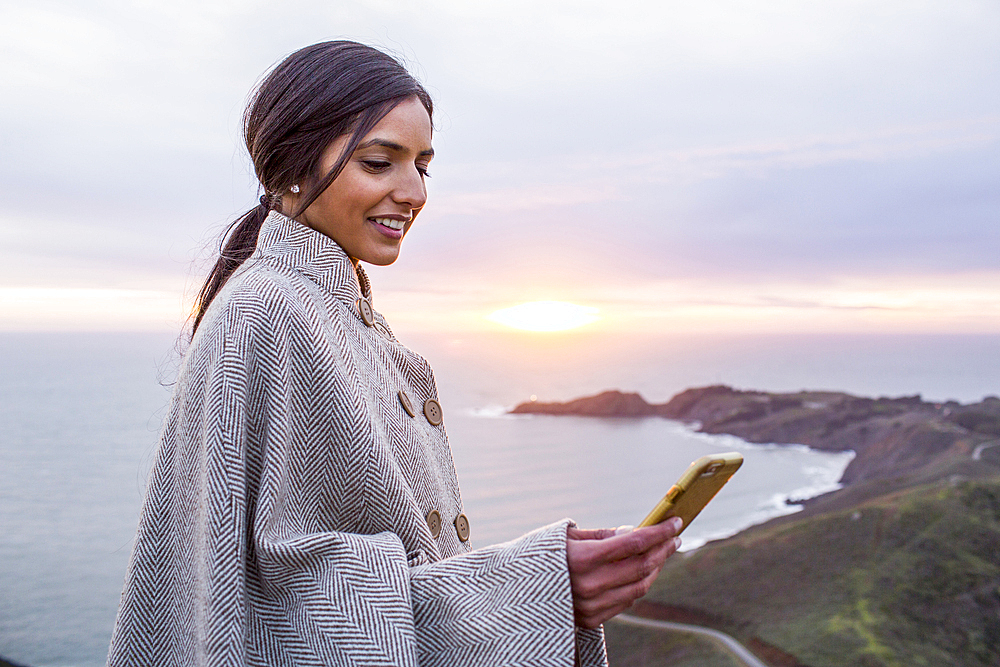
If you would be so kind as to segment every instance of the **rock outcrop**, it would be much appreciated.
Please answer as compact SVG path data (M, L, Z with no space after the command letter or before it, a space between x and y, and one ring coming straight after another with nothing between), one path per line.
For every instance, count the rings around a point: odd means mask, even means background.
M662 404L649 403L637 393L610 391L565 402L525 402L510 411L516 414L568 415L609 418L663 417L698 424L701 432L731 434L753 443L799 444L826 451L854 451L856 456L846 469L841 482L846 484L869 479L894 478L915 472L935 462L957 456L969 456L978 447L1000 437L1000 398L988 397L979 403L963 405L953 401L942 403L925 402L920 395L891 398L864 398L841 392L817 391L778 393L738 390L723 384L685 390Z
M863 398L840 392L767 393L718 385L682 391L665 404L650 404L636 393L609 392L564 403L523 403L513 410L517 413L626 418L664 417L695 423L702 432L731 434L752 442L796 443L827 451L854 450L857 455L844 472L842 489L805 501L802 512L780 517L670 560L646 599L631 611L641 615L693 622L725 631L737 637L770 666L783 667L895 666L905 664L991 666L1000 664L1000 470L1000 399L991 396L976 404L930 403L918 395L895 398ZM649 651L634 638L623 638L625 626L608 625L609 649L628 645L633 652Z

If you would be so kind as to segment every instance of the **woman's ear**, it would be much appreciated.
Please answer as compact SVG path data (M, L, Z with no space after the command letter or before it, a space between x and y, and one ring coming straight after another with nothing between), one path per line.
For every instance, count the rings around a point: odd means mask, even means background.
M294 217L294 214L299 212L298 210L301 200L301 193L303 186L299 184L293 184L285 191L280 194L280 212L287 217Z

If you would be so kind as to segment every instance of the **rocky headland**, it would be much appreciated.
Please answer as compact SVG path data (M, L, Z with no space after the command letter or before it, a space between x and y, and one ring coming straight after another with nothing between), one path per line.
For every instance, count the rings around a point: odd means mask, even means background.
M939 665L1000 665L1000 398L990 397L973 404L926 402L919 396L868 398L827 391L780 393L740 390L718 385L685 390L662 404L650 404L637 394L612 391L563 403L527 402L517 406L512 413L619 418L667 418L692 423L702 432L731 434L755 443L800 444L827 451L853 450L856 455L843 474L841 489L804 502L803 511L778 518L671 559L647 598L634 611L646 616L708 625L737 636L767 664L784 667ZM609 651L624 645L634 654L637 642L626 627L609 623ZM632 664L624 654L616 664Z
M845 471L841 482L846 485L870 479L894 479L922 470L935 461L971 457L978 447L1000 438L1000 398L990 396L978 403L964 405L954 401L941 403L925 402L919 395L890 398L864 398L841 392L819 391L780 393L738 390L722 384L685 390L662 404L649 403L639 394L612 390L566 402L523 402L510 411L514 414L568 415L607 418L661 417L695 424L700 432L733 435L754 443L799 444L826 451L854 451L857 455ZM1000 452L983 452L979 454L1000 460Z

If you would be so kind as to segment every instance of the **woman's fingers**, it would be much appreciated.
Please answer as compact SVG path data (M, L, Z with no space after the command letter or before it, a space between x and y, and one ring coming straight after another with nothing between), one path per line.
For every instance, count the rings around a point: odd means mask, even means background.
M633 555L643 553L654 547L667 542L676 536L683 524L680 518L674 517L662 523L638 529L619 535L612 539L606 540L603 544L608 548L607 557L611 560L615 560L629 557Z
M624 525L613 529L581 529L574 526L568 527L568 537L571 539L594 539L601 540L619 535L626 534L636 529L631 525Z
M675 537L681 526L680 519L675 519L663 524L616 535L614 528L592 531L573 529L568 534L567 553L577 622L586 627L595 627L629 607L637 599L646 594L668 557L675 552L681 541Z
M586 627L593 628L631 607L635 600L643 596L649 591L659 572L659 567L654 572L643 579L622 587L610 590L602 597L590 600L580 600L575 602L575 615L577 623Z
M604 529L597 531L580 531L584 533L602 534L603 536L584 537L588 541L581 545L587 547L576 554L582 559L581 566L586 567L598 567L604 563L624 559L643 553L656 546L670 541L679 531L682 525L681 519L675 517L663 523L617 535L613 529ZM571 531L567 536L574 540L574 535ZM570 566L573 570L572 553Z
M679 538L673 538L642 553L623 559L603 563L585 572L580 572L580 576L572 581L574 592L582 598L595 598L607 591L627 586L643 580L658 573L669 556L674 553L679 545Z
M569 539L586 540L602 540L616 535L616 529L582 529L572 526L567 529L567 536Z

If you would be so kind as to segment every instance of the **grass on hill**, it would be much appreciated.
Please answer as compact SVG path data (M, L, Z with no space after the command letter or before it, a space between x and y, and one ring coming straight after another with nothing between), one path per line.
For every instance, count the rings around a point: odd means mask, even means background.
M1000 477L987 480L933 483L874 498L855 507L811 517L766 524L670 561L647 599L720 617L719 628L747 642L755 637L794 656L808 667L840 667L844 665L884 667L956 665L996 667L1000 656Z
M612 619L604 625L609 663L612 667L743 667L743 663L734 660L730 654L720 649L712 641L687 633L673 632L625 625Z

